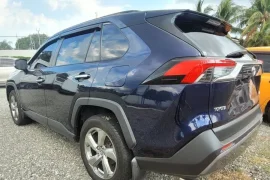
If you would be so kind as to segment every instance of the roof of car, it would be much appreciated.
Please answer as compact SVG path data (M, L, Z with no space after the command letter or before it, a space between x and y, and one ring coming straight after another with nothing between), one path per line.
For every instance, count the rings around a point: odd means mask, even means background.
M184 11L188 11L186 10L182 10L176 9L178 10L164 10L144 11L139 11L135 10L127 11L120 12L104 16L94 19L81 23L63 30L59 32L52 36L49 40L51 40L60 35L67 32L82 28L84 27L102 23L105 22L111 22L118 26L120 28L128 27L129 26L139 24L145 22L145 18L148 18L163 15L180 12Z
M252 52L270 52L270 46L265 46L263 47L253 47L245 48L248 50Z

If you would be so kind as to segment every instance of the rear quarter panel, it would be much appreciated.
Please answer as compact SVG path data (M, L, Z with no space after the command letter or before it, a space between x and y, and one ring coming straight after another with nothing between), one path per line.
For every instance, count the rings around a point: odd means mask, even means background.
M210 84L191 84L189 85L183 84L177 85L141 85L130 95L126 96L125 100L127 104L126 112L127 112L137 143L133 151L136 156L157 157L169 157L176 153L179 149L196 136L203 131L212 127L211 121L208 112Z

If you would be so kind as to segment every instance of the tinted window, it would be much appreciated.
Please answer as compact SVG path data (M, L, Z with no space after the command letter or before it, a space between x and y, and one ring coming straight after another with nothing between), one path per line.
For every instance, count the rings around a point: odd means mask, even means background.
M102 47L101 54L102 60L106 60L115 59L122 57L125 54L128 49L128 44L129 44L127 39L123 34L115 25L107 23L108 24L104 24L103 28L102 41Z
M257 57L258 60L262 60L263 62L263 68L264 72L270 72L270 54L264 54L258 53L254 53Z
M241 46L225 36L227 27L223 22L211 17L206 15L197 14L192 12L183 12L179 15L177 17L175 13L167 15L148 18L147 19L150 23L166 31L187 42L193 45L194 47L202 52L204 56L215 57L224 57L229 54L236 51L243 50L245 49ZM250 54L238 60L251 60ZM174 21L174 23L171 22Z
M38 58L44 61L49 62L50 62L50 60L54 50L55 50L56 46L56 43L54 43L50 45L41 52Z
M58 55L56 64L57 66L62 65L74 64L79 63L83 63L85 60L90 41L93 33L87 33L89 34L85 34L72 37L65 39L64 40L62 44Z
M184 34L203 52L205 56L220 56L224 57L229 54L236 51L243 50L245 50L243 48L225 36L220 36L212 34L200 32L190 32Z
M0 67L13 67L14 65L14 59L4 58L0 58Z
M87 56L86 61L88 62L99 61L100 59L100 39L101 33L100 31L96 31L92 40L91 43Z
M31 68L34 69L40 69L46 67L47 67L51 64L49 64L54 50L55 50L57 42L56 44L56 42L48 46L39 54L37 58L32 64Z

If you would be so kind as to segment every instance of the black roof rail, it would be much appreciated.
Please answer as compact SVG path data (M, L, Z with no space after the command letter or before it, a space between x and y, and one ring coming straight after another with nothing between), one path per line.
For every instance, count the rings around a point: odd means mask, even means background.
M122 11L117 13L117 14L120 13L118 14L126 13L139 12L139 10L126 10L128 11Z
M111 14L99 17L101 18L111 16L124 14L136 12L139 12L139 10L126 10L128 11L123 11Z

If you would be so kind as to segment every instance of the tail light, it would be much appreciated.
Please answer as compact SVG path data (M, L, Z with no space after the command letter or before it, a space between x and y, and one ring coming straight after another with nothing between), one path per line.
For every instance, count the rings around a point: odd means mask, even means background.
M180 84L178 83L185 84L189 84L199 82L210 82L216 79L230 74L236 65L235 61L228 59L212 59L207 58L203 59L193 59L181 61L177 60L173 60L165 64L144 81L144 84Z

